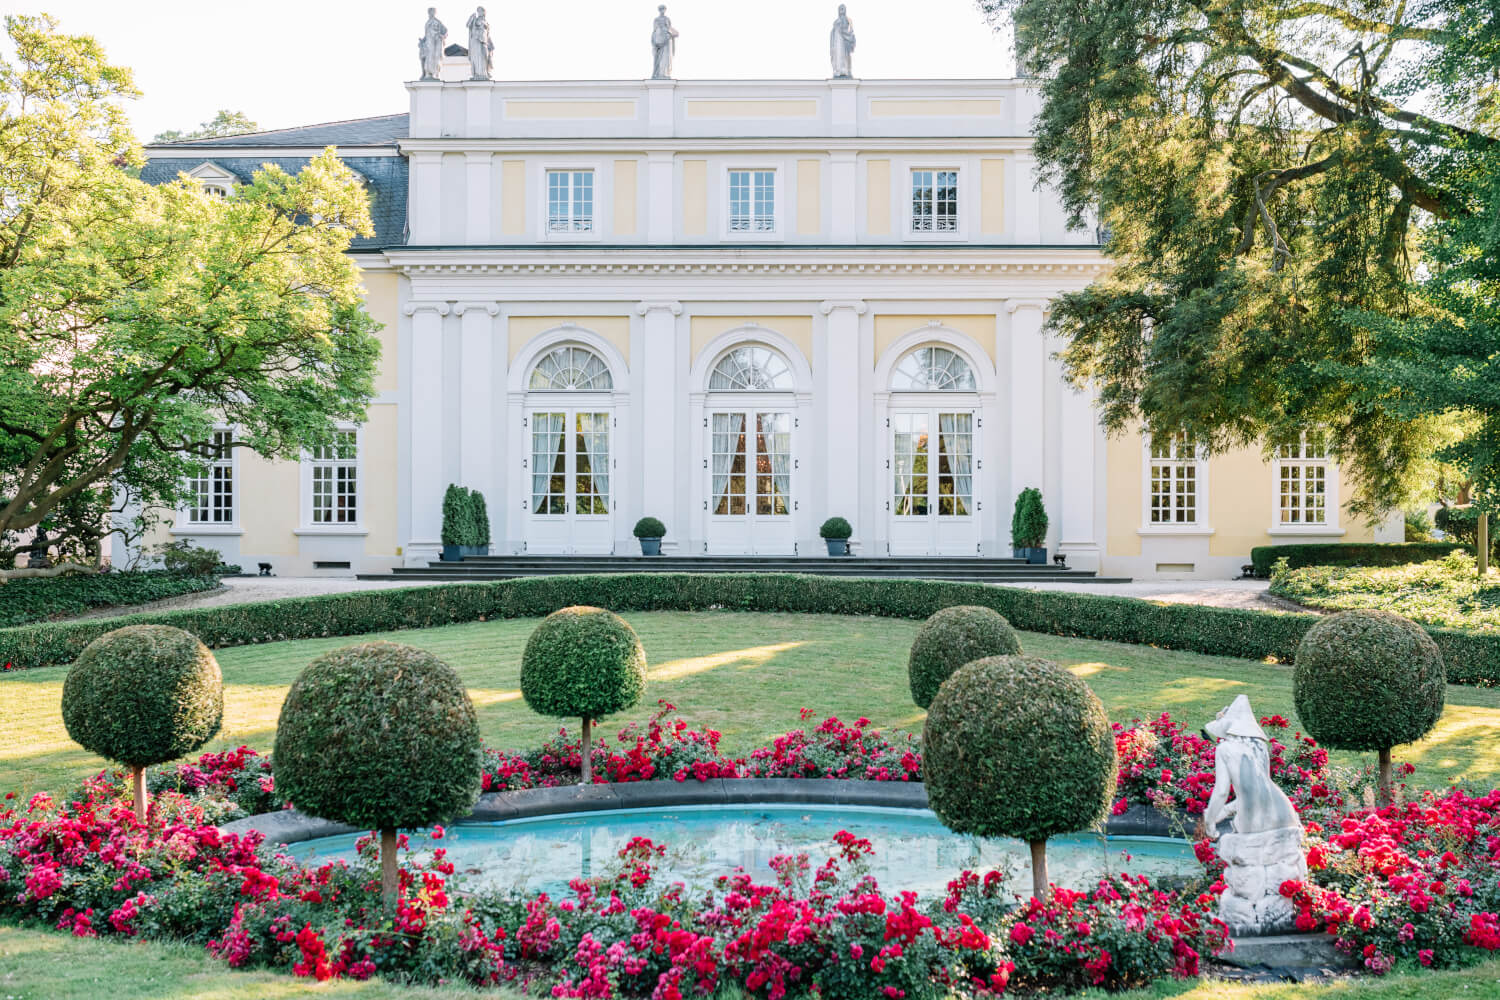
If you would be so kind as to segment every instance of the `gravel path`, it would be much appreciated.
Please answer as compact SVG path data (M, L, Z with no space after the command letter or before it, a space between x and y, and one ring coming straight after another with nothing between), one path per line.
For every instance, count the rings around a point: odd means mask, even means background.
M259 577L230 577L216 590L185 595L135 607L99 609L80 615L76 619L111 617L140 612L215 606L344 592L430 585L439 581L356 580L351 578ZM1306 610L1266 594L1267 582L1262 580L1216 580L1212 581L1146 581L1118 584L1052 583L1028 585L1032 589L1137 597L1164 602L1263 610Z

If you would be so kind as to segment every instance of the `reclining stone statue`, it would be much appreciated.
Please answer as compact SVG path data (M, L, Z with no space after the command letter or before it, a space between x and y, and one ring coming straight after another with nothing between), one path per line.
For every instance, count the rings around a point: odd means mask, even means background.
M1305 878L1307 872L1303 843L1303 826L1289 799L1271 778L1268 740L1244 695L1239 696L1203 729L1217 744L1215 754L1215 784L1203 816L1209 838L1217 841L1217 853L1228 866L1224 874L1225 889L1220 898L1219 915L1235 936L1281 933L1292 928L1295 912L1292 902L1280 895L1279 888L1284 881ZM1229 830L1220 829L1227 821Z

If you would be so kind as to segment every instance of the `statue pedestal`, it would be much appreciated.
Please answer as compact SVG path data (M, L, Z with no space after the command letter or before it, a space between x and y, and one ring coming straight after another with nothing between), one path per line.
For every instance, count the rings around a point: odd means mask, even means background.
M1226 887L1220 898L1219 916L1229 927L1232 935L1268 935L1289 931L1294 927L1295 909L1290 900L1280 895L1279 889L1284 881L1305 879L1308 870L1302 846L1303 830L1299 825L1252 833L1225 833L1217 842L1217 852L1227 866L1223 877Z

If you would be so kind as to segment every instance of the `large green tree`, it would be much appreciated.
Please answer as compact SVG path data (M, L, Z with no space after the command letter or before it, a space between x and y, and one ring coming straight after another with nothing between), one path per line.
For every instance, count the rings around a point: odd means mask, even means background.
M1099 223L1115 267L1107 277L1056 302L1049 323L1067 341L1062 356L1072 379L1096 384L1108 430L1184 431L1211 452L1251 444L1270 446L1311 426L1327 428L1332 449L1354 478L1357 510L1370 515L1402 499L1412 485L1412 470L1434 450L1435 420L1390 406L1387 391L1361 373L1383 351L1364 316L1410 318L1429 308L1413 281L1420 259L1419 231L1433 220L1465 219L1476 210L1460 177L1496 147L1494 128L1472 113L1478 91L1494 86L1495 65L1454 59L1455 40L1498 17L1490 0L979 0L990 15L1013 13L1019 66L1042 88L1035 149L1043 176L1058 187L1074 224ZM1454 101L1432 94L1433 66L1447 64Z
M286 459L331 435L335 422L363 420L379 352L376 325L362 310L358 269L345 252L353 237L372 233L366 196L356 176L329 149L293 176L269 165L227 199L208 196L189 180L154 187L130 176L142 153L126 124L120 101L135 94L128 71L110 64L93 38L62 34L50 18L11 16L4 21L15 51L14 61L0 61L0 539L13 538L48 521L80 520L68 505L93 496L95 526L108 514L109 498L130 493L137 508L168 507L181 500L183 478L220 453L212 431L219 421L235 425L235 446Z

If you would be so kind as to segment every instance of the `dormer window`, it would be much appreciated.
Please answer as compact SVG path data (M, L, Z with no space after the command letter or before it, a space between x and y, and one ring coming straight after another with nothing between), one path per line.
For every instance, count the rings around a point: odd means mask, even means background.
M198 183L205 194L217 198L227 198L232 195L238 182L238 178L227 170L212 162L206 162L186 172L189 177Z

